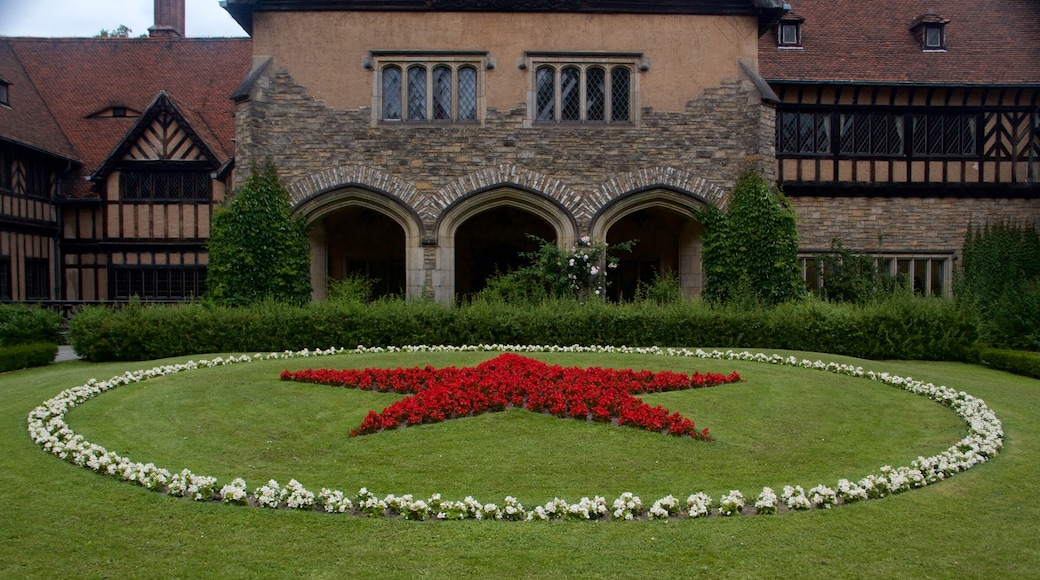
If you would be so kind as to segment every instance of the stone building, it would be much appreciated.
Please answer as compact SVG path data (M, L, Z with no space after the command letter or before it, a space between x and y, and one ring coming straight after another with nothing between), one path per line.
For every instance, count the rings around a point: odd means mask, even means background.
M291 194L294 211L310 224L314 298L325 298L328 280L358 274L379 281L378 292L450 302L480 290L490 275L517 265L539 238L567 247L586 236L611 243L638 240L612 279L613 297L631 297L638 283L667 272L676 275L687 295L697 295L702 285L699 209L725 206L738 175L752 169L779 183L797 212L806 285L819 285L819 256L837 238L848 248L874 253L880 266L911 277L918 293L948 295L967 227L1004 220L1040 222L1040 4L1032 0L991 0L969 6L954 0L790 0L559 0L225 0L222 4L252 38L185 39L184 0L157 0L149 39L0 39L0 301L184 300L204 291L210 216L248 172L271 162Z
M568 247L584 236L611 243L638 240L631 254L623 254L613 291L631 297L637 282L669 271L689 295L701 289L699 208L724 206L737 177L747 169L773 173L773 93L757 73L758 36L783 14L783 5L772 0L686 0L681 2L584 0L547 3L512 0L483 2L228 0L223 4L253 39L253 70L236 92L236 177L270 161L290 191L294 210L310 224L314 298L324 298L327 279L358 273L381 281L383 291L448 302L481 289L489 275L516 265L520 254L538 247L530 235Z

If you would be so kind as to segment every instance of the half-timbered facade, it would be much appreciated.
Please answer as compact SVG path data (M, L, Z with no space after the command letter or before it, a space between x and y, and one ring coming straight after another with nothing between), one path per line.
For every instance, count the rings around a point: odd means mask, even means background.
M183 39L183 0L158 2L181 10L170 26L158 21L151 38L42 39L0 38L0 71L8 101L0 106L0 300L75 302L128 300L133 295L149 301L186 300L203 293L210 221L214 208L224 201L230 182L234 145L233 103L227 98L250 67L249 39Z
M799 234L808 285L819 284L816 256L838 238L847 247L876 254L882 266L909 277L920 294L947 295L950 291L953 272L968 227L1006 220L1040 222L1040 5L1032 0L994 0L971 4L950 0L919 2L896 0L853 2L826 0L793 0L792 9L760 42L761 70L779 97L776 118L776 177L799 214Z

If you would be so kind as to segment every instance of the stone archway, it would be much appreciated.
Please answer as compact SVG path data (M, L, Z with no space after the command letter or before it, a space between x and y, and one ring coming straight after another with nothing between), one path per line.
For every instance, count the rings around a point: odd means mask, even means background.
M656 188L621 196L594 218L591 230L592 236L613 245L632 240L636 242L631 252L618 254L620 261L607 295L616 300L632 299L639 284L651 282L655 276L670 275L677 277L681 288L688 297L698 296L703 286L701 255L703 228L694 213L705 207L704 201L690 195L672 190Z
M435 284L435 296L438 301L453 302L459 294L469 294L482 288L488 275L519 263L517 255L521 252L537 249L537 242L530 239L528 233L563 246L572 245L576 239L577 227L573 217L558 203L539 193L508 186L499 186L465 196L444 210L435 228L438 242L438 269Z
M376 295L402 294L408 298L422 297L424 281L421 225L414 211L387 195L356 186L351 186L326 192L309 198L294 210L310 227L312 299L319 300L327 299L328 278L340 279L348 275L361 275L375 281L373 289Z

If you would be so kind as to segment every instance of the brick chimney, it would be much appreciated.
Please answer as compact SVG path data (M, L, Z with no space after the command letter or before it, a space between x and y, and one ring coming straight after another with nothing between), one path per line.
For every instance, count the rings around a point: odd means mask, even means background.
M180 38L185 36L185 0L154 0L154 25L148 29L150 37L167 37Z

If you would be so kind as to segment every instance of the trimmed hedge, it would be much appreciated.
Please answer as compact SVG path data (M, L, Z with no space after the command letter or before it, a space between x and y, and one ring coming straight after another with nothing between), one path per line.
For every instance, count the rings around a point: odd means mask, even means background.
M1029 377L1040 379L1040 353L1021 351L994 349L983 349L980 354L981 362L993 368Z
M59 347L52 343L31 343L0 347L0 372L4 372L31 367L45 366L54 361Z
M722 347L806 350L877 359L968 360L976 338L976 329L950 301L900 297L868 306L835 305L813 300L748 311L713 306L697 301L663 306L645 303L615 305L599 303L549 302L532 307L480 302L456 309L428 302L316 303L301 307L270 303L243 309L200 304L168 306L129 305L119 310L102 307L86 307L69 323L70 342L80 356L89 361L144 360L183 355L222 352L270 352L290 349L421 344L459 345L484 343L527 344Z
M23 304L0 304L0 346L9 346L39 342L58 343L62 318L60 314L38 306Z

